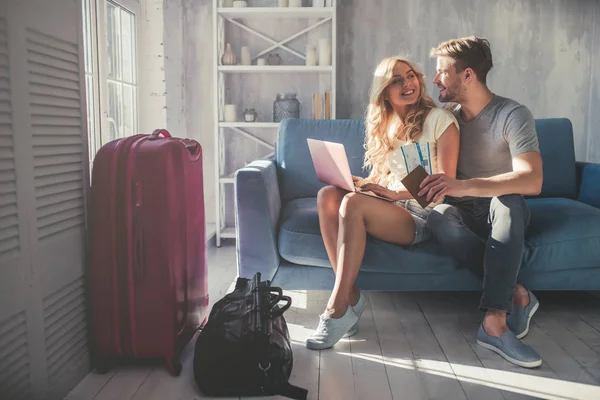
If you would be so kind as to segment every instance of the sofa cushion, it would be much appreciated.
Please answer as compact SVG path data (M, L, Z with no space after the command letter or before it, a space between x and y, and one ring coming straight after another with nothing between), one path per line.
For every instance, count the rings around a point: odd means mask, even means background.
M325 267L331 267L328 259L320 231L316 203L316 198L303 198L287 202L283 207L278 240L278 246L281 257L292 263ZM457 267L453 260L445 254L442 248L436 243L428 242L410 247L404 247L379 240L368 235L367 246L361 270L379 272L388 272L412 274L430 274L451 272Z
M317 178L308 147L307 138L311 138L335 142L343 143L347 154L352 175L367 176L362 167L364 154L364 124L362 120L318 120L296 119L285 119L280 123L276 152L276 160L278 168L282 201L305 197L315 197L319 189L324 186Z
M528 203L531 211L531 220L526 235L526 248L524 254L523 271L555 271L571 269L600 267L600 209L596 208L575 200L560 198L547 198L545 199L529 199Z
M576 167L572 125L569 119L563 118L554 118L550 119L536 119L535 124L538 137L540 150L543 162L543 169L544 179L541 194L537 197L562 197L574 199L577 197L577 190Z
M600 267L600 210L575 200L559 198L528 199L531 212L531 222L527 230L522 272L547 272L574 269ZM320 232L315 198L303 198L290 201L283 206L278 237L278 249L282 258L292 263L306 265L325 267L330 266ZM362 270L367 271L412 274L423 274L446 273L455 270L458 266L443 250L439 244L429 241L415 246L405 247L385 242L368 236L366 250Z

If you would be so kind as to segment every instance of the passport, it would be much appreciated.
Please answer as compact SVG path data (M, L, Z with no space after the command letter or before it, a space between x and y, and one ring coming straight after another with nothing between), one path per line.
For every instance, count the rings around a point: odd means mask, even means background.
M402 183L405 187L419 204L422 208L426 208L431 202L426 200L426 196L418 196L418 192L420 191L420 187L419 187L422 182L428 175L426 171L421 165L417 165L406 177L401 180Z

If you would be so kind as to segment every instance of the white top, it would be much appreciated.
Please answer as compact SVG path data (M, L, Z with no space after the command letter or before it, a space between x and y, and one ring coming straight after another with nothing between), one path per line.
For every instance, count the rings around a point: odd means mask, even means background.
M440 108L433 108L428 114L424 122L422 134L418 138L417 143L424 144L429 141L432 161L432 170L434 174L439 172L437 158L437 141L452 122L459 129L458 122L454 116L449 110ZM404 164L404 160L400 146L407 143L396 138L394 142L394 149L388 155L387 162L390 172L387 181L387 188L391 190L399 190L403 188L401 181L407 174ZM400 118L396 115L390 124L389 131L390 135L394 137Z

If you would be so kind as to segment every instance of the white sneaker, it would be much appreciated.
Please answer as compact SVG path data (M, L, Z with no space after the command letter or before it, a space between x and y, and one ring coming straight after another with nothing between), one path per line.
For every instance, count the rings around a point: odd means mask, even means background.
M346 312L341 318L331 318L327 311L321 314L319 324L317 328L313 333L306 341L306 347L315 350L320 350L329 348L335 345L349 329L354 324L358 321L358 318L352 307L349 304Z
M360 294L359 299L356 305L352 306L352 307L357 315L358 319L356 323L345 333L343 337L345 338L350 337L354 335L358 332L359 327L358 326L358 320L360 320L360 318L364 309L364 307L366 303L366 296L364 296L362 291L360 291Z

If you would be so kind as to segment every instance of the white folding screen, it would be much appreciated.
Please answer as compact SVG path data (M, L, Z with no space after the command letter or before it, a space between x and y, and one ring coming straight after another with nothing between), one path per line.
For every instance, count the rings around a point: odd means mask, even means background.
M59 399L89 370L85 304L86 227L85 222L88 178L87 125L85 106L81 0L5 0L0 3L0 399Z

